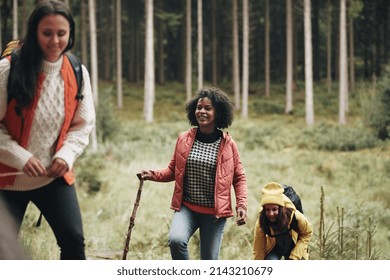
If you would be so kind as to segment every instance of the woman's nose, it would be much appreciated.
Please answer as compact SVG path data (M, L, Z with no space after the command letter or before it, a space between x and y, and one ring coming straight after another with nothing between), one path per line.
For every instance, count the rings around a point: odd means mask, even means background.
M58 43L59 41L59 39L57 35L53 35L52 40L54 43Z

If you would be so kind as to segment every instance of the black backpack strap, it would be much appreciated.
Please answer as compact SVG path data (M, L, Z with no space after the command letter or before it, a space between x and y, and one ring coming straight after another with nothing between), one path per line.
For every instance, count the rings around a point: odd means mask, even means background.
M292 218L292 221L290 225L290 229L292 229L297 232L298 232L299 228L297 219L296 218L295 213Z
M81 93L82 84L83 78L81 62L79 58L77 56L70 53L65 54L68 58L71 64L74 71L77 83L78 88L76 98L78 100L82 100L84 96Z

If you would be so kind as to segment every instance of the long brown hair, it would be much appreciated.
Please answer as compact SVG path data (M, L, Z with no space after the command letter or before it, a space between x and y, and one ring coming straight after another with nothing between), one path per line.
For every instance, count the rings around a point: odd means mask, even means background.
M70 27L70 34L68 44L64 51L65 52L69 50L73 47L75 39L75 23L72 14L67 5L60 1L50 0L38 3L36 7L29 17L27 34L23 40L20 49L17 50L17 55L15 57L13 73L9 82L10 84L8 94L12 95L17 100L17 107L22 108L27 106L31 103L35 96L38 77L41 68L43 57L42 51L37 40L37 31L39 23L45 16L52 15L61 15L68 20Z
M289 230L289 225L292 213L292 209L280 206L277 207L279 207L278 216L275 223L273 223L267 218L264 207L263 209L260 213L259 217L260 229L261 229L267 234L271 236L270 229L271 226L272 228L275 233L275 235L282 235L288 232Z

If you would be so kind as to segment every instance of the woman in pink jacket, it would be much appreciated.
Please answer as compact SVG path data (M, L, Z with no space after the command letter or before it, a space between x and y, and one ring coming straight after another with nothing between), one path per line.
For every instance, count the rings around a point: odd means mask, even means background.
M229 134L221 130L230 126L233 120L233 107L227 95L221 90L217 88L204 88L199 90L197 96L186 105L187 118L193 127L180 135L177 141L174 154L167 168L160 170L141 171L142 179L160 182L168 182L175 181L175 186L171 206L175 212L169 234L169 243L172 259L190 259L187 246L190 238L199 227L200 233L200 259L218 259L226 218L234 216L231 200L231 189L233 185L236 201L235 206L237 213L237 225L245 224L247 209L247 182L236 143Z

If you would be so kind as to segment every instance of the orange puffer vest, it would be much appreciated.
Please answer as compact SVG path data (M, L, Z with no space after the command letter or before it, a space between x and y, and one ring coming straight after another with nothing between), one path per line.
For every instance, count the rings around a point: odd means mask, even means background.
M38 82L37 86L36 95L34 99L29 106L23 108L21 112L22 117L16 114L15 108L16 104L16 100L12 98L7 107L7 111L2 123L4 124L13 140L17 141L21 146L25 148L27 147L32 123L42 87L45 78L44 74L41 73L38 78ZM63 62L61 69L61 75L64 81L64 92L65 114L64 122L57 141L56 152L60 149L64 141L77 107L78 101L76 98L77 90L78 89L75 74L70 62L66 55L64 55ZM10 176L1 178L0 184L0 188L14 183L16 176ZM74 184L74 175L73 170L69 170L64 176L65 181L69 184ZM0 173L5 173L18 171L16 169L1 163L0 164Z

